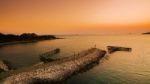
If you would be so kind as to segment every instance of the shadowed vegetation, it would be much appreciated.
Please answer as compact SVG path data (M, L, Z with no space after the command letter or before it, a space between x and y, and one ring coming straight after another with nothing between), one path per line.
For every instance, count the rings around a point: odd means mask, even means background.
M32 41L36 40L34 41L39 40L46 40L55 39L57 38L53 35L38 35L34 33L24 33L20 35L8 34L4 34L0 33L0 43L10 42L21 41Z

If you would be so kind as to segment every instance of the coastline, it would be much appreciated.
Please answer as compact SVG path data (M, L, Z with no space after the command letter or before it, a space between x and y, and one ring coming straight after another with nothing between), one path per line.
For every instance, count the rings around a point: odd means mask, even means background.
M0 43L0 48L1 46L10 45L20 44L27 43L32 43L41 41L50 40L63 39L65 38L55 38L53 39L48 39L36 40L29 40L19 41L7 42Z
M0 33L0 46L7 45L17 44L26 43L31 43L41 41L48 40L61 39L63 38L58 38L54 35L38 35L34 33L23 33L19 35L11 34L6 34Z

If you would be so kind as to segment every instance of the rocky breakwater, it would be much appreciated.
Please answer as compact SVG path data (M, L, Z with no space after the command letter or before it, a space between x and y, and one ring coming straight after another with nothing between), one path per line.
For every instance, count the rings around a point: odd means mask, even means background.
M101 58L103 58L106 52L106 51L95 48L93 48L88 50L87 50L80 53L72 56L59 59L58 59L54 61L49 63L43 64L36 66L34 66L31 68L20 71L17 73L13 73L9 76L5 78L2 82L2 84L58 84L66 80L72 76L81 72L84 70L89 69L89 67L90 67L98 63Z

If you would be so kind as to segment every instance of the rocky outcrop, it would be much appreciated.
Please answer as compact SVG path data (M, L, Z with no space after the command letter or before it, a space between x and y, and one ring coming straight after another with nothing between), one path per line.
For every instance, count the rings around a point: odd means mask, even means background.
M84 70L88 69L98 63L101 58L103 58L106 52L107 51L96 49L98 48L93 48L88 50L87 50L75 55L68 57L58 59L52 62L39 65L35 66L31 67L33 68L23 70L18 73L14 73L12 74L2 81L3 84L57 84L67 79L73 75L77 74L78 73L83 71Z
M4 60L0 60L0 73L8 71L11 69L9 62L8 62Z
M110 53L110 54L115 52L118 51L132 51L132 48L123 47L113 46L107 46L108 53Z

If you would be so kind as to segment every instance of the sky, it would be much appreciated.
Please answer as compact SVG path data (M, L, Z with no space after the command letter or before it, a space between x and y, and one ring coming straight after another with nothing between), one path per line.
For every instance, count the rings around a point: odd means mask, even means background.
M123 33L137 33L150 31L150 0L0 0L0 32L5 33L12 33L19 34L25 32L32 32L40 34L92 34Z

